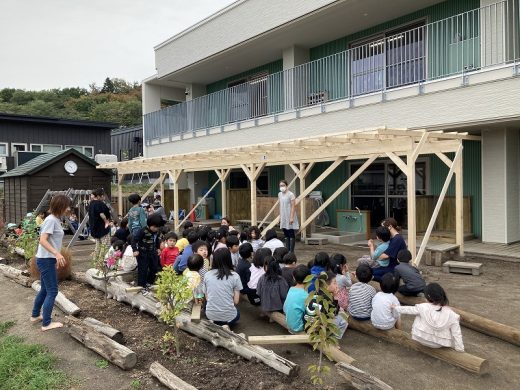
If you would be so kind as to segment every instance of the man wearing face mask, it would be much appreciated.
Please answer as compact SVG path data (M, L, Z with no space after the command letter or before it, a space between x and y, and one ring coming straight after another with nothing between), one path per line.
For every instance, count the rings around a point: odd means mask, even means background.
M286 240L286 247L290 252L294 252L295 244L295 231L299 229L299 224L295 209L295 196L292 192L288 190L288 184L285 179L280 181L280 191L278 196L280 207L280 226L284 233Z

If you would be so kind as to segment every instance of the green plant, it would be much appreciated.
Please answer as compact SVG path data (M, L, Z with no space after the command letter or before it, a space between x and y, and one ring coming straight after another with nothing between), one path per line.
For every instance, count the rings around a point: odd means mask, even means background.
M26 261L28 261L35 256L37 251L39 240L39 232L38 227L36 223L36 216L34 212L32 213L28 213L26 217L22 221L21 227L22 229L22 233L17 239L9 241L10 248L9 249L11 253L14 253L14 246L24 250L24 257Z
M105 304L107 303L108 295L108 286L110 278L109 273L118 269L120 261L122 257L121 251L110 251L110 247L104 244L99 244L96 248L92 255L92 263L94 267L98 270L98 274L102 274L105 285L104 287L105 293Z
M314 284L315 290L311 292L307 298L305 303L307 307L314 307L314 315L306 322L305 329L314 350L319 350L319 356L318 365L309 365L308 370L311 374L311 380L314 385L323 385L323 375L330 373L330 368L323 365L323 358L324 354L329 360L333 360L327 354L328 349L338 345L338 340L336 336L339 330L336 324L335 316L335 307L333 303L333 295L328 291L327 278L327 274L323 272L313 280L314 275L309 275L304 281L306 288Z
M160 344L160 348L163 355L173 355L176 351L176 337L171 332L167 331L166 331L164 335L162 336L162 340Z
M7 330L14 325L13 321L0 323L0 390L21 390L44 389L65 389L70 388L71 381L64 373L55 369L54 367L56 359L50 354L46 350L42 345L26 344L21 337L13 336L5 336Z
M131 385L130 383L131 388L137 390L141 389L141 384L140 380L139 380L135 379L137 380L132 380Z
M174 338L176 355L180 357L180 349L178 333L178 328L176 323L176 319L187 306L193 296L192 290L190 289L188 279L182 275L177 275L172 267L168 267L159 273L156 283L157 285L156 298L161 302L162 306L160 317L166 324L173 326L174 332Z
M96 367L104 369L108 368L109 364L107 360L101 359L100 360L96 360L95 365Z

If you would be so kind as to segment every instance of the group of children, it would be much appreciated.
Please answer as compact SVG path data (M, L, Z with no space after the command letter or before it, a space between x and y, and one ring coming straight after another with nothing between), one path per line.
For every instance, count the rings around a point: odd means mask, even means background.
M308 296L314 289L314 280L319 277L326 281L328 291L333 299L331 304L335 311L336 337L341 339L347 328L346 314L357 321L370 321L375 328L385 330L400 328L400 314L416 315L412 330L412 339L431 347L449 346L459 351L464 351L457 314L447 307L448 301L444 290L436 283L426 284L417 268L410 264L412 256L391 221L376 230L376 234L381 243L377 247L369 241L370 255L360 258L355 272L350 273L345 255L320 252L306 265L298 263L296 255L279 240L274 230L266 232L264 241L258 228L254 226L241 234L232 229L227 218L216 232L208 226L194 227L190 221L185 222L181 235L164 230L164 219L158 214L146 215L139 205L139 196L134 194L128 198L134 205L115 233L115 239L129 243L137 260L138 284L145 295L149 293L148 288L154 283L157 272L165 267L172 267L177 273L187 276L196 300L205 300L205 316L217 324L234 325L240 318L238 304L241 294L246 296L251 304L259 306L264 313L280 312L285 314L289 332L296 333L304 331L306 322L312 321L321 307L313 300L306 304ZM408 296L424 295L428 302L411 307L401 307L395 292ZM370 284L373 279L379 281L380 292ZM305 279L312 274L311 284L305 285ZM374 278L381 269L387 271Z

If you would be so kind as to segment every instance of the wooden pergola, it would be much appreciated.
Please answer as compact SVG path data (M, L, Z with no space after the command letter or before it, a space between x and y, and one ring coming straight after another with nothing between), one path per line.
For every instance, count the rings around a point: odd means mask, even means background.
M273 142L199 152L141 159L115 163L101 164L98 169L116 169L120 183L124 174L158 171L160 176L143 196L144 198L159 185L163 194L163 183L167 174L174 186L174 226L177 231L180 226L219 183L222 187L222 214L227 215L226 182L232 169L242 169L250 181L251 201L251 225L257 225L257 180L264 168L268 166L289 165L296 175L291 184L292 186L298 178L300 193L296 200L300 207L300 232L305 239L305 228L332 202L344 191L378 158L388 158L396 164L407 177L408 246L412 254L418 253L415 260L416 266L420 262L451 180L455 174L456 220L456 243L459 247L460 254L464 255L463 230L463 195L462 158L463 140L480 140L479 136L472 136L465 132L451 132L401 129L391 129L384 127ZM416 197L415 166L417 158L424 154L434 154L449 167L449 171L435 207L420 248L417 253L416 236ZM179 221L179 204L178 187L179 177L183 172L215 171L219 178L194 208L188 213L183 221ZM348 160L364 160L363 164L316 210L307 217L304 199L343 162ZM316 162L331 162L330 166L308 186L305 180ZM122 189L118 183L119 213L122 214ZM277 216L264 231L275 226L280 221ZM275 204L262 223L268 218L277 205ZM446 153L455 153L454 159L450 159Z

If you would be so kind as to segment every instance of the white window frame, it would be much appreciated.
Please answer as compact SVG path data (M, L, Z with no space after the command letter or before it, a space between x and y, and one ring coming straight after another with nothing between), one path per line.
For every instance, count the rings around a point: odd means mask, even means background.
M90 146L74 145L65 145L65 149L70 148L72 148L78 150L75 148L81 148L81 153L88 157L85 153L86 148L89 148L92 152L92 159L94 156L94 146Z
M57 144L42 144L42 152L45 153L50 153L52 152L48 152L44 150L45 146L58 147L61 149L59 150L63 150L63 145Z
M43 145L41 144L30 144L29 151L34 152L43 152ZM33 148L33 146L38 146L40 147L40 151L35 151L31 148Z
M95 155L95 151L94 146L84 146L84 152L83 154L88 157L93 159ZM86 155L85 151L87 148L91 150L92 152L90 156Z
M24 151L27 151L27 143L23 143L11 142L11 154L13 157L16 150L13 148L16 146L23 146L24 148L23 152Z
M4 145L5 147L6 152L7 153L3 154L0 153L0 156L7 156L5 157L9 156L9 144L6 142L0 142L0 145Z

